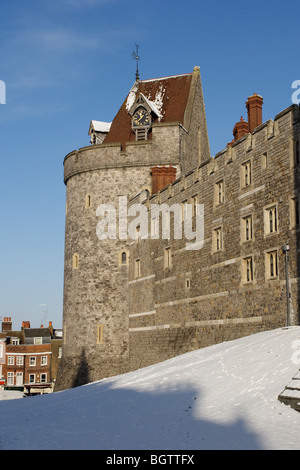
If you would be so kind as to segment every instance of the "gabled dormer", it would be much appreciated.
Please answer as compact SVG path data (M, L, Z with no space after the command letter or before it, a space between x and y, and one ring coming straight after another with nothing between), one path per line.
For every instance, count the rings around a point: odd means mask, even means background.
M104 140L110 129L111 123L104 122L92 120L90 124L88 135L91 137L90 143L93 145L101 144Z
M142 140L147 140L148 137L148 133L152 127L152 123L160 118L160 113L157 107L153 102L148 99L141 92L136 95L136 99L128 110L131 117L131 125L132 129L135 134L135 139L139 141Z

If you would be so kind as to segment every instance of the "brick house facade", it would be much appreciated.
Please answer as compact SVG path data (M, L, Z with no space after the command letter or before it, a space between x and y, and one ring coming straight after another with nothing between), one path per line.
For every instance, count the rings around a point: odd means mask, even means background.
M11 329L12 325L10 317L5 317L2 323L2 331L0 334L0 344L5 345L2 369L2 387L8 390L20 390L29 395L47 393L53 392L53 390L58 364L59 347L57 347L58 343L61 345L62 340L55 338L55 332L50 321L49 328L30 328L29 322L23 322L21 331L15 331ZM53 368L53 361L57 365ZM53 348L53 341L55 345Z

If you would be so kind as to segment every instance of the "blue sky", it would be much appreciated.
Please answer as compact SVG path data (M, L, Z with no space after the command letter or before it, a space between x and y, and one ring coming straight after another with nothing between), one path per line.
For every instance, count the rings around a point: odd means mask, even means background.
M141 79L191 72L195 65L200 66L207 116L208 130L212 155L223 149L232 138L232 129L242 114L247 119L245 104L248 96L255 92L264 96L263 121L271 118L291 104L291 85L294 80L300 80L299 59L299 2L291 1L214 2L166 0L139 1L123 0L22 0L2 0L0 8L0 79L6 84L6 104L0 104L0 156L1 160L0 183L1 224L0 239L1 258L0 273L0 317L11 316L14 328L19 329L23 320L29 320L34 327L51 320L56 328L62 325L65 203L65 187L63 183L63 158L71 151L89 144L88 128L91 119L111 121L131 88L135 77L135 63L132 58L135 43L139 43Z

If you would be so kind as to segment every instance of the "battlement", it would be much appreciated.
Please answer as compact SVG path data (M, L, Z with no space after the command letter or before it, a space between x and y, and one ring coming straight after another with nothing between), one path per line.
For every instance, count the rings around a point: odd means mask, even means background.
M293 166L294 140L300 137L300 106L292 105L275 116L274 120L270 119L254 129L252 133L247 134L220 151L216 155L211 157L189 172L179 177L174 181L156 194L150 196L149 200L154 203L160 200L165 200L167 191L169 198L189 188L197 181L205 180L209 175L213 175L218 179L218 174L223 175L227 165L237 161L241 163L246 158L255 156L260 156L272 149L274 143L274 139L286 139L287 133L290 140L290 145L288 150L290 157L290 165Z
M181 156L181 142L183 135L187 133L179 122L159 123L153 125L152 134L152 139L143 141L131 141L127 142L125 151L122 147L121 142L111 143L106 143L84 147L78 150L74 150L67 155L64 160L64 182L66 183L69 178L75 175L88 171L99 170L113 168L124 168L145 166L150 167L158 164L173 165L179 165Z

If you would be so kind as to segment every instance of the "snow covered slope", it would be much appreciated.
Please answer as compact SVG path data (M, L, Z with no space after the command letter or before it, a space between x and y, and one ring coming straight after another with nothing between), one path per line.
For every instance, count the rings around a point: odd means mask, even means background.
M55 449L156 450L235 449L300 449L300 413L279 402L276 398L300 367L292 360L294 342L300 339L300 327L290 327L257 334L192 352L156 365L130 373L54 394L0 402L0 449Z

